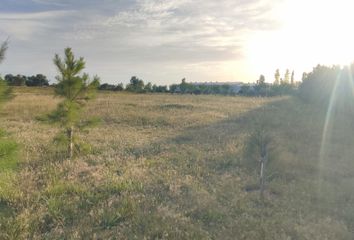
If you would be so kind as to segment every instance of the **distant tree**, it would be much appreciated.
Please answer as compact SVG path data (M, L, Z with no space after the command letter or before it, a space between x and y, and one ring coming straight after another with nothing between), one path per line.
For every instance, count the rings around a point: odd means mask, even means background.
M114 91L123 91L124 89L123 83L119 83L115 88Z
M268 96L269 94L269 90L267 84L266 84L264 75L260 75L259 79L258 79L254 88L255 92L256 95L263 96Z
M220 86L221 91L221 95L222 94L226 95L230 93L230 85L226 84L224 84Z
M303 73L303 81L299 87L299 95L304 99L310 102L318 103L323 104L327 104L333 91L335 87L336 81L341 86L347 85L346 87L342 87L341 96L344 96L346 91L351 88L346 78L349 74L343 70L342 70L340 66L330 66L318 65L309 73Z
M111 84L105 83L103 84L101 84L98 89L101 90L110 91L114 91L116 87L116 86Z
M246 96L249 96L254 95L254 92L249 84L243 84L241 87L239 94Z
M194 94L198 95L202 93L202 91L200 85L196 85L198 86L193 86L193 89L191 89L191 92Z
M257 81L257 85L265 85L265 76L264 75L260 75L259 79Z
M272 85L269 90L269 96L293 95L296 91L296 90L293 85L282 83L284 84L276 85Z
M152 86L151 82L148 82L144 87L144 92L152 92Z
M185 78L184 78L181 80L180 89L182 93L187 93L187 91L190 87L188 85L188 83L187 83Z
M276 85L280 84L280 74L279 69L277 69L274 76L275 76L275 79L274 84Z
M124 87L122 83L121 83L117 85L110 84L106 83L102 84L101 84L98 89L100 90L107 91L123 91L124 89Z
M288 84L290 83L290 73L289 69L286 69L285 76L284 74L284 79L283 83Z
M140 93L144 92L144 85L145 85L143 81L143 80L140 79L135 76L134 76L130 79L130 83L126 86L126 90L131 92Z
M220 94L222 91L219 85L212 85L210 88L210 92L213 94Z
M152 92L159 93L163 93L168 92L167 87L168 86L157 86L155 83L152 87Z
M194 84L187 83L185 78L183 78L180 85L179 86L180 92L183 93L188 93L193 94L191 93L198 92L199 94L199 90L196 89L196 86L192 85Z
M47 78L47 77L42 74L37 74L37 75L29 77L27 77L25 82L27 86L49 86L49 82Z
M64 98L64 99L58 106L56 110L48 116L50 121L58 123L63 127L63 133L58 136L56 140L67 145L67 154L70 159L74 157L74 152L77 152L81 150L81 145L77 137L74 133L76 131L91 126L95 121L92 119L85 121L82 120L82 112L83 108L88 101L93 98L99 85L99 79L96 75L91 81L87 73L81 74L85 66L85 62L83 58L75 59L74 55L71 48L66 48L64 60L61 59L57 53L53 60L59 74L56 78L58 83L55 88L55 94Z
M24 86L27 80L27 77L23 75L18 74L18 75L15 76L11 74L7 74L6 76L5 74L5 80L9 86Z
M180 92L180 88L179 84L173 84L169 86L169 92L172 93L179 93Z
M292 71L291 78L291 85L295 86L293 85L295 85L294 73L295 75L294 71Z

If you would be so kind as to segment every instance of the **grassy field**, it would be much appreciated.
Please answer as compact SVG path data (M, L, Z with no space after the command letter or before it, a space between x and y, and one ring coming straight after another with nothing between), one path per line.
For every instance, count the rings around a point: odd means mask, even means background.
M80 137L93 146L90 153L70 161L60 157L52 141L59 129L39 122L35 118L53 110L61 99L53 98L51 89L17 88L15 92L16 97L7 104L1 117L1 126L20 146L20 161L16 167L3 168L0 172L0 239L270 239L319 239L354 239L354 115L352 111L335 112L330 119L326 134L322 134L327 112L308 105L293 97L263 98L153 94L101 93L87 108L86 116L99 116L102 123ZM271 137L271 144L267 174L267 185L264 201L260 200L258 188L258 174L259 168L256 154L248 149L251 132L261 127Z

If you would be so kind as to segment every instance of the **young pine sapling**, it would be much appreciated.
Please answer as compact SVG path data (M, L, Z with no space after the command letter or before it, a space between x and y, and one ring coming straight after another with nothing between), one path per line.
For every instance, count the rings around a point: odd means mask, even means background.
M75 59L74 55L71 48L66 48L64 59L61 59L57 53L53 60L59 74L56 78L58 82L55 88L55 94L64 98L62 102L58 104L57 108L53 113L49 114L49 120L52 122L59 123L63 130L62 134L57 137L56 140L66 144L67 148L67 155L71 160L76 152L80 151L80 144L76 132L90 126L96 122L95 119L85 120L82 119L82 112L84 107L88 101L94 98L96 90L99 86L99 79L96 75L93 79L90 79L89 75L82 72L85 67L85 62L83 58Z

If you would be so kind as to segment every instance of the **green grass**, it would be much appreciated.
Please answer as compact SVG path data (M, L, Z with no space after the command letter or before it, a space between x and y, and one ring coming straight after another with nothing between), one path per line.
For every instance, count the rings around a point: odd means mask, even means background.
M353 239L354 219L354 165L352 144L354 140L354 113L348 110L334 115L333 124L320 161L321 142L326 111L306 104L295 98L256 98L157 94L153 95L145 94L139 95L123 93L100 93L95 101L87 107L87 117L101 117L101 124L80 136L93 146L92 151L71 161L61 159L51 141L60 130L34 120L55 108L58 99L51 97L52 89L20 88L15 90L16 97L5 106L2 125L21 147L21 164L16 167L16 171L2 171L0 186L0 239ZM264 202L260 200L258 188L258 156L249 148L251 134L261 126L270 135L271 141L267 171L267 183ZM8 162L5 168L13 168L12 162Z

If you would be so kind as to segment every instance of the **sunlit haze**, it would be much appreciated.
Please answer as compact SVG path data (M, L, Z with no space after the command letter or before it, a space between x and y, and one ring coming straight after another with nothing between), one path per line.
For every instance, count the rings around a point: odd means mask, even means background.
M323 1L319 0L307 1L303 0L299 1L289 1L283 2L279 8L279 20L283 25L274 31L261 31L251 34L249 40L246 44L247 48L246 52L249 65L251 70L263 73L273 81L274 69L278 68L284 72L286 68L293 70L297 73L297 79L301 78L302 71L309 71L318 64L328 64L326 65L338 64L345 65L353 61L354 51L353 45L354 35L350 30L350 26L354 21L354 17L351 11L354 6L354 2L345 0L333 1Z
M347 0L326 1L320 0L305 1L285 0L174 0L170 1L156 0L124 0L120 1L106 0L71 1L67 0L0 0L0 41L9 39L9 49L6 61L1 65L0 72L3 75L8 73L29 75L43 73L53 80L56 74L52 59L55 53L61 53L65 47L71 46L78 55L85 57L87 64L87 72L99 75L103 82L114 83L122 82L127 83L131 76L135 75L147 81L166 85L178 82L184 77L190 82L219 81L234 81L253 82L263 73L269 83L273 81L275 69L279 68L282 75L286 69L295 71L296 80L300 80L303 71L310 71L316 64L346 64L354 60L353 35L350 26L354 21L353 9L354 2Z

